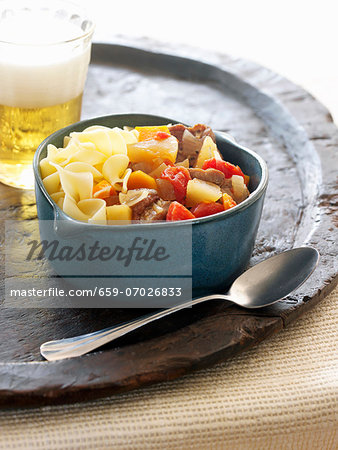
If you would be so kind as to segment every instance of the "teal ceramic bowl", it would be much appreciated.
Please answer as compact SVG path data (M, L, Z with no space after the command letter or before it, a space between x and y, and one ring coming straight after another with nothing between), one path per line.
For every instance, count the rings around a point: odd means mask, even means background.
M225 291L237 276L245 270L251 257L260 220L268 181L268 172L266 164L259 155L225 137L220 133L215 133L218 147L225 160L240 166L244 172L250 176L249 188L251 195L239 205L229 210L210 216L181 222L116 225L96 225L79 222L68 216L56 205L47 192L42 181L39 165L40 160L46 156L48 143L62 148L64 137L73 131L81 131L92 125L102 125L110 127L158 125L178 122L172 119L146 114L116 114L82 121L59 130L43 141L36 151L33 164L34 169L37 209L39 221L53 221L55 234L62 228L67 229L69 238L72 242L77 237L85 235L93 240L98 238L106 242L117 242L130 241L135 235L150 240L155 237L160 242L162 238L170 241L171 251L176 257L171 266L164 266L156 275L180 275L181 268L184 275L192 274L193 295ZM100 268L99 273L108 276L116 274L116 267L111 263L107 271L108 264ZM87 273L85 267L83 272L77 272L77 275L87 276L98 275L94 273ZM185 260L184 267L180 268L180 260ZM146 277L150 273L143 273ZM138 275L143 276L141 271Z

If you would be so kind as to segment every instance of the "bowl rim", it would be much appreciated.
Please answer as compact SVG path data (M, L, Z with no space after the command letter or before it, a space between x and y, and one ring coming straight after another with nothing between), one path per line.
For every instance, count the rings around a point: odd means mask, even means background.
M52 207L54 212L54 218L58 220L66 220L72 223L93 228L99 227L100 230L104 229L123 230L131 228L141 228L155 227L159 228L164 227L195 225L215 221L222 220L227 217L234 216L254 203L264 194L267 187L269 177L267 164L262 157L252 150L239 144L235 141L228 139L219 131L214 131L217 140L229 142L237 148L250 155L259 162L262 174L260 181L256 189L250 195L250 196L241 203L233 208L211 215L203 217L179 221L173 221L169 223L165 221L142 223L135 223L120 225L100 224L94 224L83 222L73 218L64 212L52 199L46 190L41 177L40 168L40 155L51 139L68 134L77 126L82 125L85 127L92 125L95 120L100 121L112 118L118 118L125 119L142 116L149 119L153 118L156 120L160 119L169 123L177 124L183 122L162 116L143 113L116 113L82 120L57 130L42 141L35 152L33 160L33 169L35 180L46 199Z

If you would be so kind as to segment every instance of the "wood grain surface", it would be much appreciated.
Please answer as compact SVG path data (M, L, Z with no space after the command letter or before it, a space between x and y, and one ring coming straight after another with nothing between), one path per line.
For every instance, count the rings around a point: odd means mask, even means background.
M149 384L178 377L191 371L220 362L278 332L325 297L334 287L338 279L335 266L337 233L337 157L338 131L328 111L307 92L278 75L254 63L186 48L175 51L153 43L143 43L143 48L103 44L95 44L84 99L83 118L122 112L140 112L164 115L188 123L204 122L218 130L232 134L238 142L256 151L268 162L270 179L263 215L251 264L256 263L275 253L301 245L312 245L320 251L321 259L318 268L308 281L292 295L275 305L253 312L235 306L228 308L217 302L201 305L154 323L84 357L52 362L43 361L39 353L39 345L45 341L93 331L143 314L142 310L15 309L2 306L0 310L0 407L78 401L137 388ZM5 220L29 221L36 218L34 192L17 190L0 185L1 238L1 299L5 300Z

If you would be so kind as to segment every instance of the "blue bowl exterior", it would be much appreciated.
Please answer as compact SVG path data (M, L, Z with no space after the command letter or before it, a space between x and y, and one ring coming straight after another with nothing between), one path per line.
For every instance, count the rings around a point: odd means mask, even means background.
M226 290L237 276L245 270L251 257L262 211L267 184L267 170L264 162L258 156L238 145L217 135L217 143L226 160L237 164L247 173L251 176L250 186L255 192L244 202L232 210L212 216L194 220L189 223L179 222L167 224L149 224L143 225L133 224L125 227L119 226L92 225L80 223L69 217L58 208L45 191L40 175L39 162L46 154L47 144L52 143L57 146L62 146L63 137L75 129L80 131L90 125L97 124L111 126L160 124L174 122L170 119L155 116L135 114L126 114L101 117L81 122L54 133L39 146L34 159L34 171L36 182L35 188L38 216L39 220L67 221L76 226L85 226L95 240L95 235L108 241L112 233L137 233L142 228L142 236L146 239L152 240L154 227L160 227L158 237L163 233L168 237L168 231L175 238L181 227L192 227L192 258L193 294L195 295ZM184 252L183 248L178 248L177 252Z
M251 257L260 220L264 199L264 194L258 200L247 208L242 210L238 214L219 220L194 225L192 238L193 246L193 288L198 290L199 294L207 293L211 290L213 291L224 292L240 274L244 271L248 264Z
M40 186L36 181L35 183L35 191L36 203L38 219L40 220L44 220L53 221L55 217L55 210L51 204L51 203L47 198L45 194L42 190Z

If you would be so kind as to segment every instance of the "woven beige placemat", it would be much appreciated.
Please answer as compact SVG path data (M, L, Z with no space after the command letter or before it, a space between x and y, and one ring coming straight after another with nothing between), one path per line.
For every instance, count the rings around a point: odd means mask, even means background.
M53 407L0 411L0 449L99 449L103 448L136 449L218 448L231 449L333 449L338 447L335 432L337 425L338 366L337 362L338 288L313 310L281 332L256 347L218 366L189 375L175 381L160 384L136 391L87 403Z

